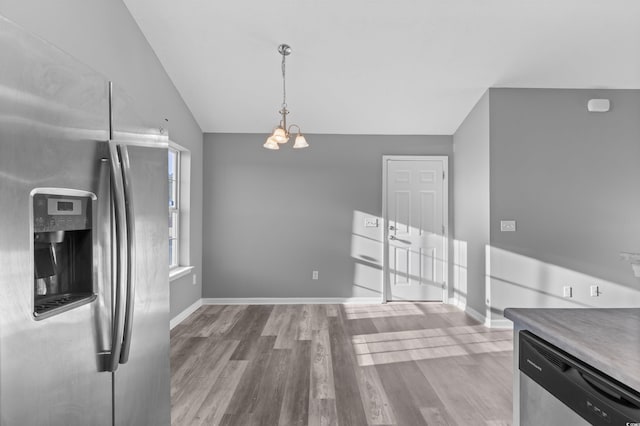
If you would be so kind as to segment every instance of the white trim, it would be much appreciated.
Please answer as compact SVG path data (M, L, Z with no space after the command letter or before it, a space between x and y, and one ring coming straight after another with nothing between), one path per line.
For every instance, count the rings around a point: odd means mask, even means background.
M380 297L362 297L340 298L309 298L203 298L201 302L205 305L215 305L220 304L224 305L239 304L250 304L255 305L272 304L276 305L277 304L380 304Z
M488 327L490 328L499 329L513 329L513 322L507 319L503 318L498 318L500 319L491 319L487 321L484 321L489 323Z
M191 232L191 168L191 151L187 148L173 141L169 140L168 147L179 152L177 171L178 192L177 196L178 226L177 240L178 248L178 265L191 265L189 237Z
M465 313L474 319L480 322L486 326L488 326L486 317L477 311L472 308L468 306L465 306L464 311Z
M169 271L169 280L172 281L187 275L191 273L193 271L194 267L195 266L176 266L178 267L171 268Z
M168 147L170 147L178 151L189 151L189 149L179 144L172 140L168 140Z
M388 162L389 156L383 155L382 160L382 215L383 237L383 251L382 264L383 276L381 294L383 304L386 304L388 300L388 290L389 285L388 280L388 237L389 239L388 230L387 199L388 198L387 191L387 186Z
M174 205L169 207L169 224L173 223L175 227L174 231L175 235L175 238L171 238L171 233L169 236L169 242L173 241L175 244L174 248L175 254L175 263L172 255L169 265L170 269L175 269L179 267L182 260L181 255L182 244L181 237L181 206L180 197L182 192L180 187L182 183L181 168L181 155L182 151L177 147L173 145L170 140L169 144L168 151L168 155L174 154L174 170L173 183L175 183L176 192L173 197ZM171 193L171 188L175 185L171 184L169 189ZM175 224L173 222L175 216Z
M513 324L510 320L503 318L492 319L485 316L481 314L477 311L469 307L464 303L458 300L454 300L451 304L461 310L474 319L478 321L488 328L501 329L513 329Z
M466 303L460 300L456 297L450 299L450 303L449 304L454 306L463 311L465 311L466 307Z
M380 304L380 299L376 297L353 297L351 298L203 298L198 300L170 320L170 330L174 328L187 318L203 305L224 305L247 304L257 305L282 304ZM508 329L513 328L513 323L507 319L499 319L489 320L473 309L462 304L456 303L450 303L454 306L463 311L468 315L490 328L495 328Z
M408 161L413 160L441 160L443 163L443 170L445 174L443 181L443 221L445 229L444 236L444 250L443 255L444 265L443 277L444 285L442 299L442 303L449 303L449 260L448 256L449 248L449 207L448 203L449 189L449 178L448 163L449 157L445 155L382 155L383 170L382 177L382 213L383 235L383 264L382 303L386 303L389 299L388 289L389 285L388 280L389 276L388 271L388 240L387 189L388 160Z
M198 299L198 300L184 310L180 313L170 320L170 330L174 328L178 325L203 305L202 299Z

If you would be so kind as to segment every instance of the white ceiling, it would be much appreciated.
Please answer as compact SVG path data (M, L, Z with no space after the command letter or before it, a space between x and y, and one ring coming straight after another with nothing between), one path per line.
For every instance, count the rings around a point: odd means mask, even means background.
M279 44L288 43L294 51L287 59L287 96L290 122L299 124L305 133L364 134L453 134L484 91L490 87L605 88L640 89L640 0L225 0L123 0L137 22L204 132L268 133L278 122L282 95Z

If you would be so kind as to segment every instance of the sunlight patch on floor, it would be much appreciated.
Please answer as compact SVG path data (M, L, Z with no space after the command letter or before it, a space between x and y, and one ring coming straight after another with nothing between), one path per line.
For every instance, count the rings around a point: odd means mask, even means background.
M508 330L492 331L482 326L462 326L446 328L427 329L358 335L352 337L352 342L359 366L379 365L383 364L439 358L462 356L473 354L508 351L512 351L512 332Z
M424 312L413 304L405 303L400 304L391 304L369 305L344 305L346 315L346 319L351 320L357 319L378 318L395 317L411 315L424 315Z

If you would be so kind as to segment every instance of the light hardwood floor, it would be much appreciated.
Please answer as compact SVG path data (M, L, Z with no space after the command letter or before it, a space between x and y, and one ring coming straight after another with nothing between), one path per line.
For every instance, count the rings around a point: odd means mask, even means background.
M508 330L489 330L452 306L433 303L391 303L384 305L211 305L202 307L171 331L172 405L172 426L210 425L339 425L344 426L377 425L511 425L512 377L512 333Z

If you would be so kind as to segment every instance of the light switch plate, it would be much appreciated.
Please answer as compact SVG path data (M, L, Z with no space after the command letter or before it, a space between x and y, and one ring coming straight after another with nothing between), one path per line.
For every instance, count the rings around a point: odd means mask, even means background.
M364 226L367 227L373 227L377 228L378 226L378 218L370 217L364 219Z
M501 226L501 232L515 232L516 230L516 221L514 220L501 220L500 224Z

